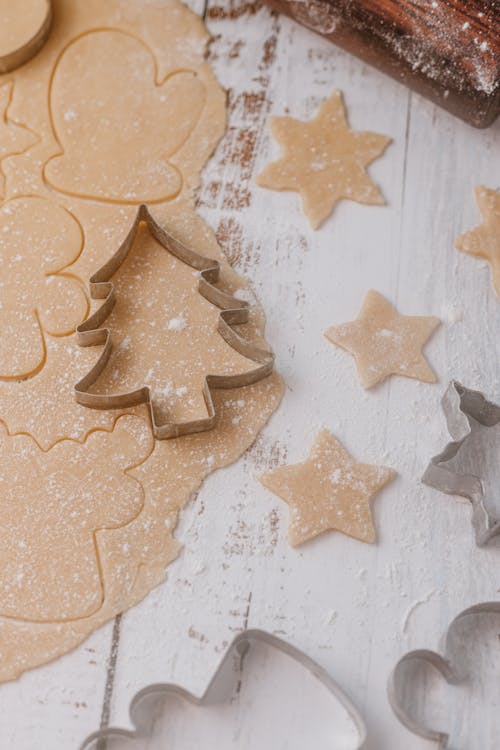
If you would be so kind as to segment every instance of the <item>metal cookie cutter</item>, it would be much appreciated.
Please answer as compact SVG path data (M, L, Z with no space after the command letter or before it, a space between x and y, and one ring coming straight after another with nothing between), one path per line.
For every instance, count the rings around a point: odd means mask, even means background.
M500 614L500 602L485 602L473 606L461 612L450 624L445 634L443 650L444 656L436 652L424 649L411 651L401 658L394 669L389 679L388 688L388 697L394 712L402 724L413 733L426 739L438 742L438 749L443 750L449 747L450 736L445 732L435 730L425 726L416 718L410 712L413 707L418 705L418 701L411 691L411 676L409 680L405 669L411 661L422 661L434 667L451 686L461 684L467 679L467 674L461 674L454 661L453 633L457 626L464 618L484 614ZM463 655L457 647L457 660L463 660ZM476 635L476 630L471 623L471 632L472 636ZM492 701L492 712L495 707Z
M80 750L99 750L108 741L123 739L133 740L151 737L155 718L166 698L176 696L196 706L208 706L227 702L240 683L245 657L254 644L264 644L285 654L300 664L320 682L345 711L356 731L356 745L351 750L361 750L366 740L366 728L363 720L357 710L338 685L323 668L298 649L277 637L261 630L252 629L243 632L235 637L205 691L201 697L195 696L176 684L160 684L152 685L140 691L133 699L130 706L130 719L136 730L132 731L115 728L100 730L90 735L83 743ZM336 738L332 734L331 741L332 750L337 746ZM206 747L212 747L208 741Z
M446 418L448 430L453 439L440 454L432 459L422 478L423 483L448 494L463 496L469 499L472 505L472 521L478 546L483 546L500 534L500 521L489 512L485 504L484 489L480 478L472 474L461 474L448 467L447 463L454 458L472 433L471 418L486 427L492 427L500 423L500 406L486 400L483 394L478 391L468 389L456 381L451 381L442 399L442 407Z
M45 43L50 32L53 18L52 5L52 0L39 0L39 9L33 13L33 8L27 8L25 3L9 0L0 0L0 13L2 17L2 25L9 32L8 39L0 49L0 75L19 68L35 56ZM28 36L24 38L20 35L19 22L21 18L29 24L26 32ZM30 11L32 11L33 18L29 17Z
M100 308L76 328L80 346L105 345L96 364L74 387L76 401L85 406L98 409L127 408L143 402L148 402L154 436L159 439L173 438L183 435L206 431L215 427L218 418L210 390L220 388L226 389L250 385L269 375L273 370L274 356L271 352L254 345L236 333L232 326L248 322L250 304L222 291L213 285L219 280L220 265L217 261L202 256L189 249L171 235L156 222L145 205L141 205L129 232L116 253L90 279L90 294L93 299L105 299ZM108 317L116 301L112 277L124 261L132 248L140 222L145 222L151 234L158 243L175 257L200 272L198 292L210 302L221 309L218 325L218 332L232 348L245 357L258 363L258 367L248 372L235 375L207 375L204 382L203 393L209 417L181 423L169 422L157 425L154 415L149 387L145 386L129 392L114 394L97 394L88 392L108 363L112 349L110 329L100 327Z

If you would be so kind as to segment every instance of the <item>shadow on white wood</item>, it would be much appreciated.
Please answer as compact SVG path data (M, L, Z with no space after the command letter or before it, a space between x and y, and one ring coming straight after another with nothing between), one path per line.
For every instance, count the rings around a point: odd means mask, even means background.
M120 736L111 729L106 735L85 746L85 750L98 750L106 741L106 750L198 750L204 746L221 750L299 750L312 746L317 750L358 750L363 738L360 730L347 708L314 674L288 655L262 642L253 642L241 663L231 665L234 676L233 686L228 695L220 696L221 702L195 705L176 693L146 692L134 708L137 725L136 735Z
M427 660L413 656L399 666L397 676L399 705L422 732L429 730L449 737L442 741L449 750L497 750L500 731L500 612L483 612L467 615L454 622L447 638L446 657L454 674L453 684L448 683L442 674Z

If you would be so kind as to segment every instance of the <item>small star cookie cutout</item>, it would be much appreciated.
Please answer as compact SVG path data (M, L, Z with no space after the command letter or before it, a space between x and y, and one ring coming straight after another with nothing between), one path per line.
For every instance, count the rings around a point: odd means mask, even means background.
M300 193L305 213L314 230L328 217L339 200L348 199L367 204L385 204L383 196L366 172L366 167L384 152L391 139L379 134L368 132L354 132L349 128L341 93L337 91L324 102L313 120L305 122L289 117L271 117L271 132L282 148L282 155L280 159L268 165L256 179L258 186L278 190L292 190Z
M431 316L403 316L378 292L371 290L366 295L360 314L356 320L331 327L325 331L326 338L335 345L343 348L351 353L355 359L360 380L363 386L368 389L392 375L399 375L427 382L436 382L436 376L422 353L423 346L440 323L438 318Z
M394 469L355 462L331 432L325 429L320 432L313 444L307 459L302 463L280 467L261 476L260 480L263 485L287 502L290 508L289 541L292 546L298 546L328 530L338 531L366 543L372 543L376 540L370 505L370 498L396 476Z
M457 249L474 256L487 260L491 269L492 277L497 296L500 297L500 191L489 189L483 186L478 186L475 191L477 203L483 220L482 224L458 237L455 243Z

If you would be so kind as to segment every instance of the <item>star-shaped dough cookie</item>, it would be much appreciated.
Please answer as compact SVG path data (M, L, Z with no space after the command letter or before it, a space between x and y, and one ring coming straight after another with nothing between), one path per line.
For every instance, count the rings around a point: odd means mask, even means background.
M337 91L323 103L313 120L305 122L288 117L271 117L272 133L282 148L283 153L280 159L268 165L255 181L263 187L279 190L292 190L300 193L304 210L314 230L329 216L338 200L348 199L367 204L384 204L384 198L366 172L366 167L384 152L391 139L385 136L369 132L355 132L350 129L347 121L341 93Z
M500 297L500 191L489 189L483 186L478 186L475 191L477 203L483 220L482 224L458 237L455 243L456 248L467 253L487 260L490 266L495 289L498 297Z
M437 317L409 316L399 315L396 309L378 292L370 290L367 294L358 318L354 321L331 327L325 331L325 336L330 342L347 350L354 356L362 385L366 388L370 388L390 375L394 374L416 379L426 382L436 382L436 377L422 353L422 348L440 322Z
M336 530L364 542L371 543L375 542L375 533L370 506L370 498L396 475L394 469L355 462L335 437L326 429L319 433L306 460L302 463L278 468L261 476L262 484L286 501L290 507L289 540L292 546L297 546L328 530Z

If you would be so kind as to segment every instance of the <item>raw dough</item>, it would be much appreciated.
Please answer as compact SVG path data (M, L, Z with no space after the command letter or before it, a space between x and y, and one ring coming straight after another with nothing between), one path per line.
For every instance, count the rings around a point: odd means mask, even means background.
M292 546L297 546L328 530L336 530L361 541L371 543L376 541L370 506L370 498L396 475L394 469L358 463L351 458L337 439L327 430L322 430L317 437L306 460L302 463L278 468L261 476L261 483L287 502L290 508L289 541Z
M147 458L153 449L154 442L147 421L133 416L122 416L112 433L94 431L83 444L68 440L59 441L49 452L42 452L30 436L24 435L8 437L4 425L0 423L0 463L2 543L0 547L0 616L40 622L74 620L92 615L101 607L105 594L99 546L95 538L102 530L122 527L138 516L143 506L143 489L139 482L128 475L129 471Z
M45 42L50 31L51 19L51 0L0 0L0 73L8 72L20 66L33 57Z
M394 374L416 379L426 382L436 382L436 377L422 353L422 348L441 321L436 317L410 316L399 315L395 308L378 292L370 290L367 294L360 313L356 320L329 328L325 333L326 338L332 343L345 349L354 355L360 380L364 388L370 388L382 381L390 375Z
M182 424L205 419L209 416L203 392L207 376L232 377L251 374L259 369L260 364L244 356L229 345L218 331L220 311L198 291L200 277L193 267L184 263L155 240L146 222L139 225L129 254L111 278L116 303L100 328L110 331L113 349L103 371L86 392L106 396L134 393L145 386L149 387L152 413L157 426L172 422Z
M500 297L500 191L489 189L483 186L478 186L475 191L477 203L484 223L458 237L455 243L456 248L471 255L486 259L490 265L494 287L498 297Z
M157 441L150 457L136 469L128 471L129 475L139 480L144 488L144 509L131 523L120 528L97 532L106 595L102 607L89 617L69 622L47 623L27 623L23 620L0 618L0 681L11 680L24 671L66 653L106 621L143 599L150 590L165 579L165 567L177 557L180 546L171 536L176 524L178 512L200 486L205 477L219 467L232 463L248 448L278 403L282 392L282 381L276 373L265 380L237 391L215 391L214 400L221 413L220 423L212 432L183 437L179 440Z
M43 369L33 378L19 382L0 380L0 417L5 420L11 433L29 432L43 449L47 450L57 441L65 437L82 440L94 426L110 430L121 412L89 409L76 403L73 391L74 385L96 363L101 347L84 348L79 346L75 335L60 337L44 335L46 353ZM72 213L85 228L86 244L85 250L71 268L71 272L87 278L109 258L109 245L117 248L127 233L136 213L136 207L97 206L88 204L79 205L75 200L72 206ZM180 197L174 201L155 206L155 217L185 243L194 249L221 261L221 287L235 294L247 285L229 266L210 229L194 211L190 202L186 198ZM264 343L260 337L265 322L259 308L252 308L250 323L242 329L242 334L260 344ZM203 327L197 330L186 329L171 332L184 335L191 333L201 349L207 344L197 336L205 331ZM242 356L230 350L226 352L228 366L237 366ZM219 311L210 306L212 323L216 321ZM147 407L137 407L133 412L147 416ZM265 413L271 414L274 408L271 401L268 409L263 407ZM163 325L173 317L159 318L159 324ZM192 300L198 305L200 295L196 293ZM242 429L245 429L245 418L242 414ZM207 451L210 445L210 436L207 436ZM167 290L166 280L162 280L162 286Z
M162 81L182 71L193 73L205 89L203 110L186 139L168 159L170 165L176 168L182 176L183 187L190 191L199 185L201 170L224 131L226 118L225 95L204 57L209 35L200 18L188 10L177 0L161 0L145 3L134 0L54 0L54 22L47 42L36 57L8 78L14 81L14 90L8 115L13 122L26 124L38 135L38 143L20 156L9 156L0 148L0 165L6 177L7 196L18 195L45 194L54 199L43 178L44 165L61 152L49 111L49 94L52 75L61 54L73 42L94 29L114 29L142 41L141 54L145 44L156 62L156 81ZM183 127L178 118L172 118L163 136L171 143L171 137L167 132ZM104 72L98 58L88 62L102 76ZM73 89L79 89L79 81L75 75ZM63 119L67 109L59 100ZM130 125L122 122L120 127L129 129ZM143 83L145 75L136 71ZM69 82L65 74L63 82L65 87ZM156 170L164 168L161 163L155 165ZM69 92L74 102L75 91ZM128 80L121 88L130 85ZM123 165L114 165L121 170ZM122 158L127 159L127 151ZM10 150L11 155L18 151Z
M13 87L11 83L4 83L0 88L0 166L4 156L7 156L22 153L37 142L38 137L26 127L14 122L11 118L9 110L13 91ZM0 168L0 199L4 197L5 183L5 178L2 170Z
M86 317L89 309L87 299L80 282L63 271L82 253L83 235L79 224L70 213L48 200L36 197L9 200L0 207L0 327L2 331L0 342L0 380L31 377L39 371L45 363L45 349L44 334L63 336L74 332L76 325Z
M355 132L350 129L347 121L341 93L337 92L324 102L313 120L305 122L288 117L271 117L272 133L282 148L283 154L279 160L268 165L255 181L260 186L278 190L293 190L300 193L304 210L314 230L328 217L339 200L348 199L367 204L383 204L384 200L378 188L371 180L365 168L384 152L391 139L385 136L368 132Z
M200 19L176 0L150 3L127 0L56 0L53 30L46 44L36 57L8 78L13 85L7 120L0 122L0 163L4 173L6 198L46 200L57 219L57 238L67 218L65 252L78 258L61 273L87 290L88 278L115 252L131 226L138 206L126 201L124 164L107 160L107 152L101 154L99 191L112 185L116 202L79 199L77 195L57 191L44 180L45 164L62 178L56 189L67 188L66 157L75 158L75 146L65 137L64 154L52 128L49 106L49 85L53 69L64 49L69 57L81 37L93 45L102 33L85 35L90 30L109 28L114 50L125 33L144 61L155 58L157 82L166 81L164 88L182 81L188 99L194 82L204 106L186 126L173 116L165 127L165 142L175 139L175 130L184 127L185 139L166 160L156 150L152 176L155 189L172 170L182 177L179 195L153 206L154 218L195 251L221 261L221 287L233 294L248 285L229 266L211 230L194 211L193 190L199 185L200 171L222 135L225 123L225 96L203 56L208 35ZM6 680L69 650L103 623L139 601L165 577L165 568L177 555L180 544L172 538L178 513L210 472L237 459L252 442L278 404L284 386L275 373L257 384L236 390L214 392L214 401L222 416L219 424L212 432L157 443L150 457L139 468L127 470L127 476L136 478L144 491L142 509L138 514L135 500L130 506L131 514L116 519L118 528L96 530L104 601L95 585L91 595L81 596L75 584L73 620L69 608L48 615L72 621L29 622L29 593L27 589L17 603L16 618L0 617L0 680ZM45 356L41 369L27 380L0 380L0 420L4 420L10 433L30 433L46 453L46 461L69 444L74 456L85 454L96 430L119 430L121 412L92 410L76 404L72 386L90 369L99 354L99 347L79 348L75 335L53 335L44 330ZM71 88L64 54L52 105L60 113L64 124L75 120L64 120L64 91L72 99L79 80ZM256 305L241 332L262 346L263 315ZM148 411L142 406L127 411L127 419L145 425ZM26 264L40 258L39 248L23 242ZM72 233L73 221L81 228L84 246L79 256ZM11 139L16 124L30 127L17 133L30 136L30 145ZM62 571L69 592L75 573L68 565ZM177 316L172 311L157 316L159 326ZM90 60L88 65L104 74L99 60ZM195 338L207 328L196 325L190 333ZM32 518L42 527L45 521L41 512ZM187 329L174 324L172 333L184 334ZM37 449L25 436L8 440L27 440L35 456ZM76 515L72 534L82 531ZM81 561L83 576L90 574L85 561ZM99 83L89 70L86 82ZM149 187L138 172L140 189ZM181 99L178 115L187 116ZM102 438L112 445L116 434ZM145 457L139 446L137 464ZM238 356L227 364L239 367ZM131 134L131 122L121 124ZM166 279L161 278L162 289L167 293ZM99 495L90 493L89 506ZM7 286L10 276L0 274ZM32 232L28 222L22 230ZM177 269L171 283L177 284ZM80 482L72 484L79 493ZM66 438L84 442L81 446Z
M75 335L63 337L44 335L45 353L44 366L35 376L21 381L12 380L0 380L0 415L7 425L10 433L15 434L26 432L31 435L43 450L48 450L59 440L66 438L82 440L95 428L111 429L121 412L91 410L76 404L73 392L75 382L94 364L96 352L92 349L86 349L79 346ZM143 410L142 414L147 418L147 413Z
M155 60L149 48L135 37L121 31L101 30L90 32L78 38L67 47L56 67L50 93L50 110L55 133L64 152L49 161L45 168L45 179L58 191L96 200L126 203L157 202L175 197L182 188L182 175L168 160L186 141L200 117L206 99L206 86L192 71L171 72L163 83L155 82ZM103 161L110 165L109 171L101 168Z

